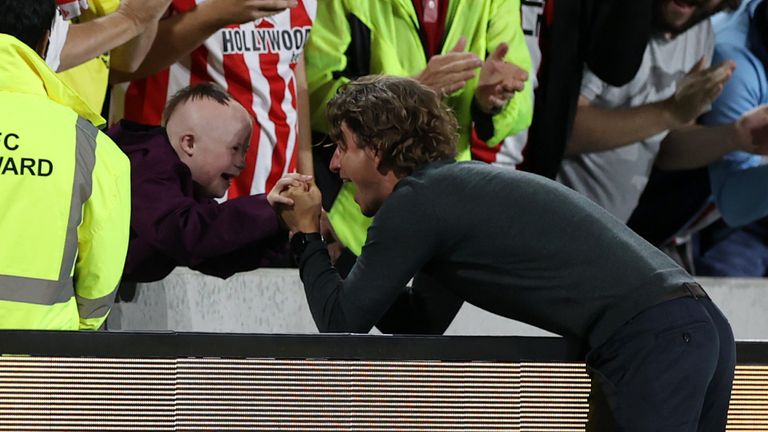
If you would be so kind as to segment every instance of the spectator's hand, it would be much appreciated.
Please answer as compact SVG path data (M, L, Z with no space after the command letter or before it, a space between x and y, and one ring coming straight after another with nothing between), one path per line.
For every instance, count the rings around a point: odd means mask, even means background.
M433 56L429 61L426 68L414 79L431 88L442 95L449 95L464 87L467 81L475 77L476 69L482 65L482 63L476 54L464 52L466 44L466 37L462 36L452 50L446 54Z
M720 94L725 83L731 76L736 65L731 61L726 61L720 64L704 68L704 59L703 56L680 82L674 95L662 103L675 123L680 126L690 123L702 114L709 110L711 104Z
M763 105L748 112L733 124L734 147L740 150L763 155L768 155L768 105Z
M135 25L139 28L144 28L148 25L157 21L161 18L171 3L171 0L122 0L117 12L122 14L134 21Z
M484 112L489 114L499 111L515 93L522 90L528 78L528 72L517 66L504 60L508 50L508 45L502 42L483 64L480 75L475 97L478 107Z
M278 213L281 219L291 232L320 232L321 194L315 183L311 183L307 190L304 185L298 186L290 186L281 195L293 202L293 206L278 205Z
M216 13L222 27L231 24L240 24L250 22L262 18L277 14L289 8L293 8L298 4L297 0L210 0L202 4L207 4Z
M268 195L267 198L268 203L274 208L278 204L290 206L294 205L294 202L288 197L282 194L292 187L296 187L308 190L313 177L308 175L304 175L297 173L291 173L284 176L278 181Z

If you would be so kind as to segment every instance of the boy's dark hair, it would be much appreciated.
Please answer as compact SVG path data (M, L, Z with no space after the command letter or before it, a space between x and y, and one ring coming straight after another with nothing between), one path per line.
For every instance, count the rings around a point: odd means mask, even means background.
M51 29L56 10L55 0L0 0L0 33L10 35L18 39L32 49L36 49L44 34Z
M390 169L399 177L407 176L433 161L455 157L458 134L458 126L453 112L442 102L442 98L435 91L410 78L378 75L362 77L341 87L338 93L328 104L326 113L329 124L329 137L336 143L342 143L341 123L357 136L359 148L372 148L382 159L380 169L386 170Z
M184 87L172 96L166 105L162 119L162 125L166 126L168 120L179 105L197 99L211 99L223 105L228 105L232 98L222 87L217 84L210 82Z

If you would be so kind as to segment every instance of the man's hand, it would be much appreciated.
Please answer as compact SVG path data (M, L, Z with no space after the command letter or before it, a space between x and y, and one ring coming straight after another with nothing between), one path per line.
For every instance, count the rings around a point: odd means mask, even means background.
M282 205L278 207L278 213L282 220L291 232L298 232L311 233L320 231L321 199L321 193L315 184L311 183L308 189L303 186L291 186L280 195L294 202L292 206Z
M297 0L210 0L202 4L207 4L217 15L221 27L231 24L240 24L250 22L262 18L277 14L289 8L293 8L298 4Z
M122 0L118 9L116 12L122 14L133 21L137 29L144 29L150 24L158 21L169 7L171 0Z
M709 109L711 104L720 94L725 83L732 75L735 65L732 61L726 61L718 65L714 65L708 68L704 68L704 60L703 56L680 82L674 95L662 103L674 122L679 126L690 123Z
M763 105L748 112L733 124L733 148L739 150L764 155L768 155L768 105Z
M502 42L483 64L480 74L478 85L475 93L475 97L478 107L484 112L489 114L499 111L515 93L522 90L528 78L528 72L517 66L504 60L508 50L508 45Z
M291 173L284 176L278 181L268 195L267 200L268 202L274 209L276 205L281 204L288 206L294 205L293 201L289 196L281 195L292 187L300 188L308 191L313 178L314 177L308 175L304 175L297 173Z
M426 68L414 79L431 88L440 94L444 95L448 95L464 87L467 81L475 77L476 69L482 65L482 63L476 54L464 52L466 44L466 37L462 36L452 50L446 54L433 56L429 61Z

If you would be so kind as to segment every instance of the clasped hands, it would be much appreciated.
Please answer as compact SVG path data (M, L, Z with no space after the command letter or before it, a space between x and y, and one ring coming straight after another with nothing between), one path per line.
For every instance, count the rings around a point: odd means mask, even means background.
M287 175L280 179L269 194L267 199L277 213L284 226L294 233L299 232L309 233L314 232L320 232L321 194L311 176L294 173Z

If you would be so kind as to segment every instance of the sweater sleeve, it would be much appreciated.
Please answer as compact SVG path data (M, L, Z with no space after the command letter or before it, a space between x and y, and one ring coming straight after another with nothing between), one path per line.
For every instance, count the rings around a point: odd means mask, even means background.
M253 270L257 268L269 266L279 262L287 257L287 242L286 235L276 235L262 241L258 242L253 245L244 247L227 254L209 258L199 264L189 267L192 269L208 275L225 279L237 273Z
M431 208L423 205L413 191L406 186L396 189L379 211L368 233L368 239L357 261L346 280L342 280L331 264L327 251L321 242L310 243L299 259L300 271L310 309L320 332L368 332L400 297L408 282L432 257L437 246L437 231L434 222L436 218Z
M168 170L140 183L141 190L135 195L133 207L134 215L132 227L156 249L175 260L177 264L200 269L206 273L222 277L226 277L237 271L256 269L261 263L264 256L284 241L286 235L279 227L277 216L263 194L237 198L220 204L213 200L198 201L192 197L191 191L184 191L184 175L182 167L177 166L176 170Z

